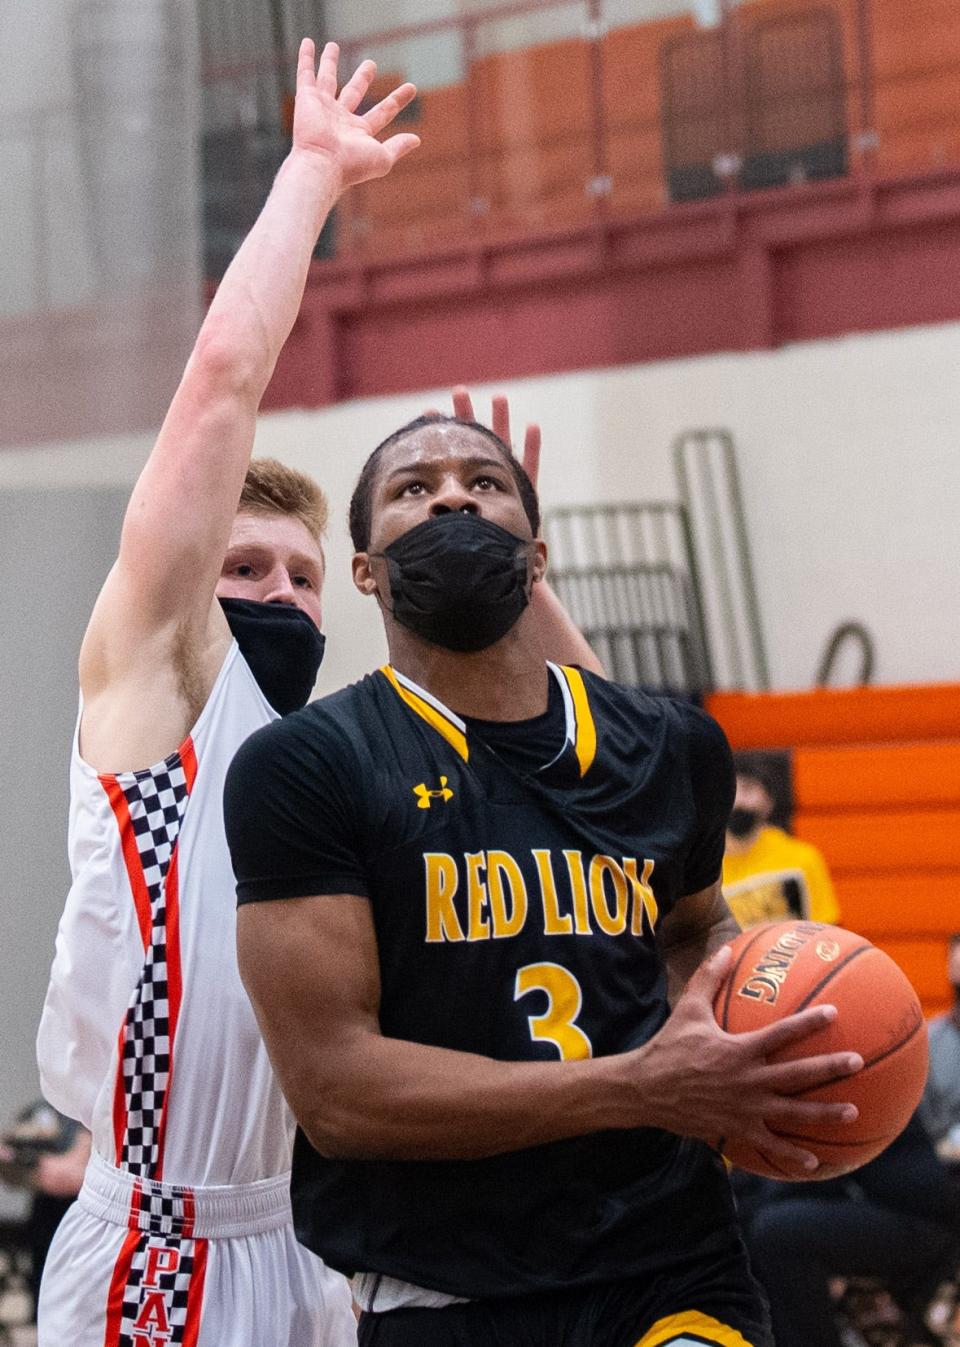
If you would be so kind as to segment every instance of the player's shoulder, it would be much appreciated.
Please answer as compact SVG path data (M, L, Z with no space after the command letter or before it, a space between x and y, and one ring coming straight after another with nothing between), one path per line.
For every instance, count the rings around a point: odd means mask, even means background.
M278 761L308 767L352 760L372 701L376 698L378 675L373 674L315 701L260 728L245 741L234 761L235 768L247 764L253 769L263 769Z
M711 746L729 751L725 734L718 722L695 701L684 696L619 684L585 670L581 670L594 714L618 720L637 729L681 736L707 748Z

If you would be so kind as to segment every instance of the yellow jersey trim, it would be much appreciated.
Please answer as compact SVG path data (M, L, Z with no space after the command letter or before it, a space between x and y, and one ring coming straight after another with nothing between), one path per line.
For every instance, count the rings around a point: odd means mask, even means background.
M694 1311L685 1311L659 1320L633 1347L685 1347L689 1343L691 1347L695 1344L709 1344L713 1347L755 1347L736 1330L710 1316Z
M581 779L588 772L595 758L597 749L597 732L583 678L579 670L572 666L557 666L550 663L549 667L558 679L563 692L567 723L565 749L560 750L558 757L571 745L578 763ZM465 722L422 688L386 664L379 669L405 704L445 739L465 762L470 759Z
M567 683L573 702L575 718L575 727L573 737L573 746L579 765L581 779L588 772L595 758L597 749L597 732L583 678L579 670L572 666L560 666Z
M468 761L469 751L463 722L456 719L437 702L432 699L428 700L423 694L402 682L391 666L388 664L381 667L380 671L387 679L400 698L422 719L447 740L464 761Z

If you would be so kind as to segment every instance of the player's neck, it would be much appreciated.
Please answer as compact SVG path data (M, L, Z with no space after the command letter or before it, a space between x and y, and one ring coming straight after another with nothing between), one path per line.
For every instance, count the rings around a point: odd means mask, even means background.
M387 636L392 666L437 698L451 710L462 716L488 720L517 721L529 719L544 713L548 703L548 673L545 656L539 641L526 633L525 613L512 630L498 642L484 650L470 653L455 652L424 641L396 623L388 624Z

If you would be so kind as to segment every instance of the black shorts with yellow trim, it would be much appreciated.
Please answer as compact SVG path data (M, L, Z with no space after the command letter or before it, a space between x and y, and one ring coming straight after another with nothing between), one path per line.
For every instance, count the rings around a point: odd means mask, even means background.
M687 1277L642 1279L512 1298L486 1299L434 1309L402 1309L360 1316L359 1347L774 1347L764 1297L744 1266L736 1271L727 1267L719 1276L716 1269L701 1268Z

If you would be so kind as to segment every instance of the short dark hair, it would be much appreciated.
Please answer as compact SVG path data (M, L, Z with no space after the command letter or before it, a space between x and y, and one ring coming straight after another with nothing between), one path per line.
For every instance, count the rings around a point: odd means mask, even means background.
M734 753L734 765L737 776L751 779L760 783L770 798L773 806L768 822L772 825L790 830L794 804L791 755L786 750L747 750Z
M734 770L737 776L750 779L761 785L774 802L777 799L782 785L782 767L773 756L761 751L748 751L733 753Z
M371 529L373 488L383 453L397 441L430 425L457 425L479 432L494 445L509 465L534 537L540 533L540 509L536 491L528 475L507 444L489 428L480 423L434 413L417 417L388 436L369 455L362 469L351 498L349 510L349 527L354 549L359 552L368 550Z

